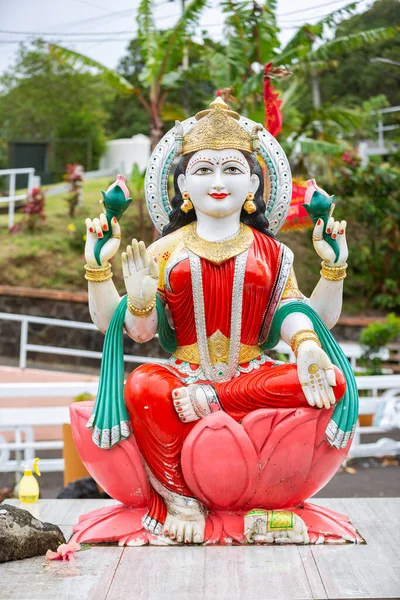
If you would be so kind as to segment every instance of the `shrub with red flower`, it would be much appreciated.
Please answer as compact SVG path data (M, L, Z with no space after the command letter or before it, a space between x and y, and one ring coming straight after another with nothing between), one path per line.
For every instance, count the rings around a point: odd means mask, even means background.
M25 216L22 222L18 225L15 224L10 230L11 233L16 233L26 227L29 231L35 231L38 225L42 225L46 222L45 207L45 195L41 188L38 187L33 189L29 192L27 202L21 211Z
M355 149L347 151L346 151L342 154L341 158L345 163L351 167L357 167L360 165L361 161L360 157L358 155L358 151Z
M64 175L64 179L69 185L68 196L67 194L66 200L69 206L69 215L72 219L75 215L75 210L82 198L83 177L84 173L84 167L77 163L71 164L66 164L66 172Z

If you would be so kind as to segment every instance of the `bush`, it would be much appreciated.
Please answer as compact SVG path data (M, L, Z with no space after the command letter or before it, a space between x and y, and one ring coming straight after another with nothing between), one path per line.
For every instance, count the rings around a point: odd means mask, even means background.
M359 161L351 159L346 155L336 175L335 191L339 199L336 218L344 218L350 221L349 230L352 234L350 246L350 264L360 292L377 308L400 310L400 230L399 226L400 204L400 171L391 165L372 161L365 167L360 166Z
M400 318L393 313L390 313L384 322L375 322L362 330L360 337L360 343L365 348L360 362L367 368L367 374L374 375L382 374L382 360L375 355L382 349L386 347L389 343L394 341L400 334Z

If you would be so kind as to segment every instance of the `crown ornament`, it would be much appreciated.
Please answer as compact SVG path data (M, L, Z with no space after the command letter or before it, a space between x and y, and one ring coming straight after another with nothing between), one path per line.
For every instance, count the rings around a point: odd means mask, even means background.
M193 127L183 138L182 155L206 149L220 150L225 149L235 149L243 151L252 152L253 150L252 138L239 123L240 115L230 109L228 105L219 96L210 104L210 108L196 114L195 118L197 122Z

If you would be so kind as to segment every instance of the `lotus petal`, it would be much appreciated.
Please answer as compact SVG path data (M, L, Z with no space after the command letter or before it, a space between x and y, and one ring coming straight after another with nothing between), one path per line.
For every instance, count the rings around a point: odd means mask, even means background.
M231 509L240 508L249 498L253 492L257 477L257 456L254 448L244 429L229 416L221 411L199 421L186 438L183 448L181 461L185 480L195 496L205 503L219 509Z
M99 485L113 498L131 507L148 507L149 493L149 486L148 479L143 466L142 458L133 435L128 439L116 445L110 449L100 449L93 443L91 430L85 427L93 408L93 402L81 402L71 405L70 410L71 424L74 441L82 461L89 472Z

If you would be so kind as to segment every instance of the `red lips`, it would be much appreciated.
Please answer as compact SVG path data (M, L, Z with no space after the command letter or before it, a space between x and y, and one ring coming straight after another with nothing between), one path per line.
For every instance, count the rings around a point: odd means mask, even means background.
M219 200L221 200L225 198L230 194L227 193L211 193L213 194L208 194L213 198Z

